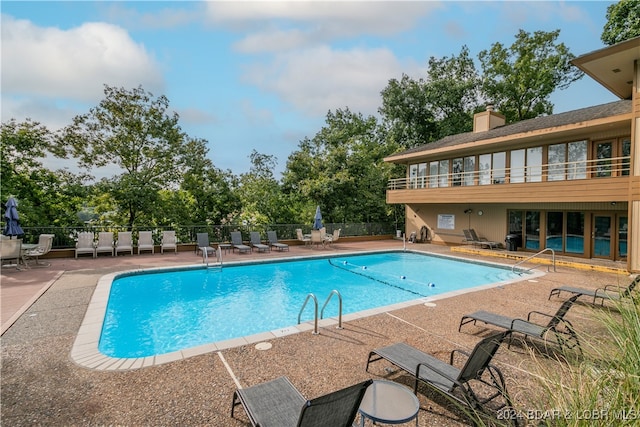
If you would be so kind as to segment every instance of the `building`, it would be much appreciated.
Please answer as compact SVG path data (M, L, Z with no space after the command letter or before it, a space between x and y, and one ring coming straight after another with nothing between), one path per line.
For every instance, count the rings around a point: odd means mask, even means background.
M619 101L505 125L505 118L490 106L484 112L474 115L474 131L446 137L438 141L389 156L385 161L406 165L406 177L389 181L386 199L389 204L405 204L407 236L415 231L418 239L427 239L435 243L455 245L464 243L463 229L472 228L489 240L504 242L507 234L518 250L536 252L549 248L560 254L589 258L602 258L626 262L629 272L640 272L640 37L575 58L573 64L618 96Z

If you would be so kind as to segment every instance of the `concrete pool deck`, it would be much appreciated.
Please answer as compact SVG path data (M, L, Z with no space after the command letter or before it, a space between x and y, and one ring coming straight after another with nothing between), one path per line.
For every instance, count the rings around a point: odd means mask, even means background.
M494 330L470 325L459 334L457 330L461 315L483 308L508 315L521 316L532 310L554 312L562 300L547 300L550 289L563 283L595 288L609 283L628 284L628 275L613 272L621 264L576 260L538 278L443 299L428 305L420 304L362 318L345 320L343 329L322 325L319 336L306 332L266 340L271 346L257 346L253 343L232 348L215 350L165 364L126 371L98 371L80 366L69 356L99 278L111 273L143 268L197 264L202 260L191 252L172 254L49 260L52 267L19 271L2 269L2 397L1 420L3 425L190 425L247 426L247 418L240 408L236 420L229 417L232 394L237 386L247 387L285 374L305 396L312 398L367 378L389 378L408 384L409 378L386 368L381 362L368 373L364 369L369 350L402 340L444 360L454 348L471 349L479 338ZM534 409L529 386L535 377L537 359L530 356L523 347L515 345L508 349L502 346L495 360L505 374L510 393L519 404ZM289 253L228 254L226 260L304 255L337 252L402 248L402 241L338 242L333 249L312 249L293 245ZM421 408L418 425L464 425L465 421L439 402L419 393ZM485 251L457 252L441 245L407 245L409 249L483 260L511 265L517 262L499 253L490 254ZM579 331L597 333L598 324L593 318L599 309L579 303L567 315Z

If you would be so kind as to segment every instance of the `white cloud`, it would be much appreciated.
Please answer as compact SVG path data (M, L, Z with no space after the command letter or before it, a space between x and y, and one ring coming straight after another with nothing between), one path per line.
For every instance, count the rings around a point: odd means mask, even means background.
M386 49L367 49L333 50L325 46L278 55L271 64L260 64L245 73L245 80L263 89L276 94L295 108L304 111L308 114L324 114L329 110L346 107L364 114L375 114L380 103L380 92L391 78L399 78L407 66L402 66L392 52Z
M3 104L7 97L46 97L87 102L92 102L102 98L104 84L129 88L141 85L151 91L162 89L163 79L154 58L145 50L144 46L135 43L123 29L113 25L102 23L86 23L78 27L65 30L53 27L39 27L26 20L17 20L3 14L2 19L2 90ZM3 107L3 121L7 114Z

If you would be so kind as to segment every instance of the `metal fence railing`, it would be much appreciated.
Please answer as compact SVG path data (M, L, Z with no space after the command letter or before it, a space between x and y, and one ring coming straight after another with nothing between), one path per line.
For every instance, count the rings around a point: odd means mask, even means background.
M278 239L285 240L296 239L296 229L302 229L303 233L309 233L313 226L306 224L274 224L270 225L182 225L161 227L147 226L135 226L131 228L124 226L110 226L91 225L75 227L30 227L22 226L25 233L22 237L25 243L37 243L40 234L54 234L53 249L74 248L78 232L91 231L95 233L102 231L112 231L116 239L119 231L132 231L134 244L138 243L138 231L152 231L155 243L160 244L163 230L175 230L178 243L187 244L196 242L197 233L208 232L211 242L216 243L230 241L230 231L241 231L244 240L249 240L249 232L254 231L260 232L262 238L266 240L266 231L272 230L277 232ZM395 226L391 223L324 223L327 233L332 233L336 229L341 229L341 236L347 237L354 236L375 236L391 234L395 235Z

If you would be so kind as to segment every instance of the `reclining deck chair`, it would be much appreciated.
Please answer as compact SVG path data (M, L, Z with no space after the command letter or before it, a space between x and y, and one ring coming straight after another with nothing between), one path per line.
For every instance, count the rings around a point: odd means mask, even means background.
M251 252L251 247L244 244L243 244L242 240L242 236L240 231L233 231L230 233L231 237L232 251L235 251L235 249L238 249L240 253L245 252Z
M150 250L153 255L155 248L153 238L152 231L139 231L138 242L138 255L140 255L141 251L148 251Z
M163 254L165 250L173 250L176 255L177 253L177 244L176 235L174 230L166 230L162 232L161 250L161 254Z
M490 241L485 238L479 238L474 229L468 229L469 234L471 238L471 242L472 242L474 246L487 247L491 249L497 248L501 246L499 242ZM465 235L466 237L466 232Z
M40 234L39 237L38 245L36 248L26 251L24 255L29 259L31 258L35 259L35 263L30 265L33 267L47 267L51 265L50 263L40 262L39 257L40 257L48 253L52 249L52 245L55 234Z
M96 246L95 252L96 256L100 253L109 253L114 257L114 236L113 232L98 232L98 240Z
M17 271L23 269L20 267L22 247L22 239L18 239L2 238L0 241L0 266L7 266L15 267ZM11 264L4 264L8 262Z
M115 253L116 257L120 252L127 252L133 255L133 251L132 232L118 232L117 239L115 243Z
M208 233L197 233L197 243L195 251L197 255L199 252L203 252L203 258L206 251L207 256L215 254L215 248L211 247L209 235Z
M270 251L270 246L263 244L261 241L260 233L258 232L250 232L250 242L252 250L255 248L260 252L263 252Z
M89 253L93 255L94 259L96 256L94 239L95 237L93 232L80 232L77 237L75 252L76 260L79 254Z
M325 240L329 245L330 245L338 241L340 237L341 229L335 229L332 234L328 235L326 235Z
M405 343L397 343L390 346L374 350L369 353L366 369L368 371L370 363L383 359L407 372L415 377L414 393L417 393L419 382L424 383L431 389L475 411L479 410L485 413L499 411L503 408L512 406L511 400L507 392L503 375L498 368L490 363L502 342L511 332L504 331L485 338L478 342L472 352L468 353L461 350L452 350L449 363L444 362ZM457 368L454 364L457 352L467 357L466 361L462 368Z
M305 236L302 231L302 229L296 229L297 239L305 244L305 246L311 244L311 240L310 236Z
M267 231L267 235L268 241L270 246L275 248L279 250L280 251L289 251L289 245L284 243L279 243L276 231Z
M572 325L568 320L564 319L566 314L578 297L578 294L564 302L554 315L533 311L529 312L526 320L518 318L513 318L485 311L479 311L463 316L460 322L459 331L463 325L473 322L474 326L478 321L524 335L525 339L528 336L536 338L546 342L546 337L550 332L554 335L557 343L562 351L564 347L571 349L577 347L582 352L578 338ZM545 325L538 324L531 321L531 318L534 314L550 318L549 322ZM509 341L510 346L512 336Z
M596 299L601 299L601 305L604 305L605 299L613 300L617 300L621 298L629 297L638 284L640 284L640 274L626 287L622 287L617 285L608 285L603 288L594 289L596 290L567 286L562 286L552 289L549 295L549 301L554 294L559 296L561 292L567 292L579 296L588 296L593 298L592 304L596 304Z
M351 427L367 388L373 381L368 380L311 400L306 400L285 376L244 389L238 389L234 392L230 417L234 417L234 407L241 403L253 426L268 427L302 427L306 426Z

